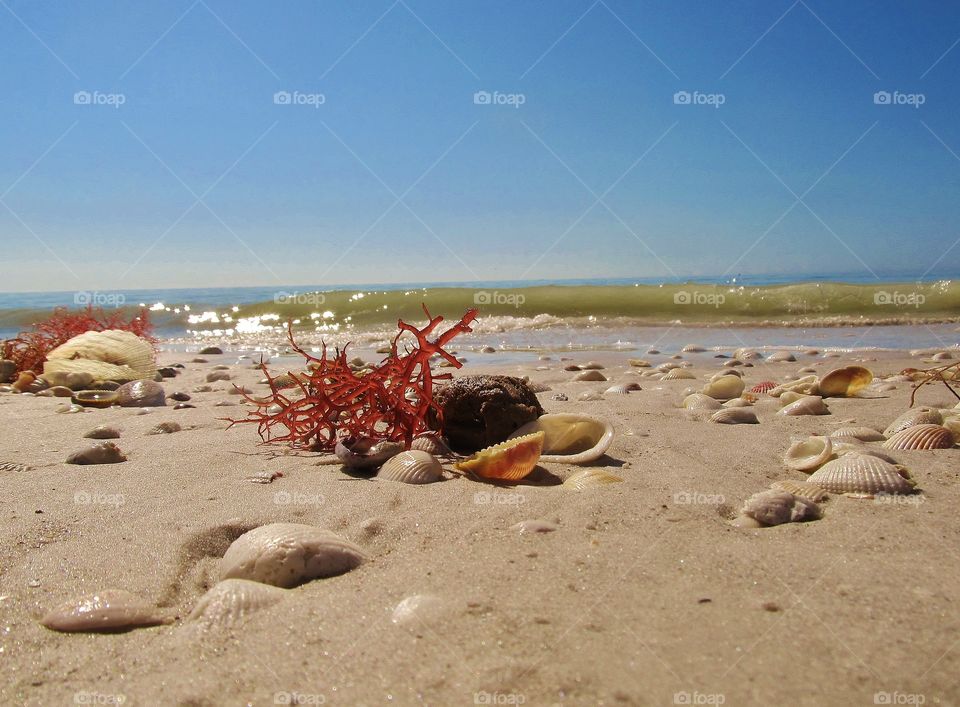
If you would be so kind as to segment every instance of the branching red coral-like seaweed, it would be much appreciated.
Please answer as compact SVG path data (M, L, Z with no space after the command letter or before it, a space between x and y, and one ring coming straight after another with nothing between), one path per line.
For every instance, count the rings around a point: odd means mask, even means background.
M477 310L469 309L459 321L431 341L430 337L444 319L439 316L433 318L423 306L429 323L422 329L398 320L399 332L392 342L390 352L379 365L369 372L358 374L351 369L347 361L346 347L330 356L325 344L319 359L306 352L293 340L292 326L288 326L288 335L292 349L306 359L307 373L290 373L293 385L270 375L265 364L261 365L272 391L266 398L243 396L257 407L245 419L229 420L231 424L256 423L263 443L287 442L294 448L331 452L340 437L368 437L402 442L408 449L415 436L431 429L427 422L427 411L441 412L433 399L433 381L449 379L451 374L434 375L428 365L432 356L438 355L458 369L461 365L453 355L442 348L459 334L472 331L470 325L477 316ZM400 339L406 333L412 334L415 339L402 354L399 350Z
M65 307L55 308L52 315L47 319L32 326L34 330L21 332L17 337L3 342L2 349L2 358L15 361L18 371L31 370L40 374L48 353L75 336L90 331L120 330L129 331L148 340L152 343L157 343L150 335L152 328L147 310L142 308L129 321L125 319L122 311L107 314L101 309L94 310L89 304L85 310L72 312Z

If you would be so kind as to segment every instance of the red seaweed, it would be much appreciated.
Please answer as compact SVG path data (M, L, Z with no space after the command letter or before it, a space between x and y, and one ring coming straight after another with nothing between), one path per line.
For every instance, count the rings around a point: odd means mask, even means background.
M377 367L360 375L353 371L347 361L347 346L330 356L324 343L320 358L310 355L294 342L292 326L288 324L288 336L292 349L306 359L306 373L290 373L294 385L270 375L265 364L260 364L272 391L264 398L243 396L257 407L245 419L229 420L230 424L256 423L263 444L287 442L293 448L332 452L338 439L344 437L365 437L402 442L408 449L415 436L434 429L427 422L428 411L433 410L437 418L441 412L433 397L433 381L451 379L451 374L434 375L429 364L431 357L438 355L458 369L463 364L442 348L459 334L472 331L470 324L477 316L477 310L469 309L459 321L431 341L429 337L444 319L440 316L432 317L423 306L429 323L422 329L398 320L399 332L392 342L390 352ZM406 332L417 340L400 353L398 343Z

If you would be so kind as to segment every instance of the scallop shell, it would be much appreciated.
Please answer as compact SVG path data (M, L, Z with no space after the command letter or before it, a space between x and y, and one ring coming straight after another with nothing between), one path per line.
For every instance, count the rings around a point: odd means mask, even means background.
M780 480L771 484L771 489L774 489L789 492L796 496L818 503L828 500L829 496L827 492L815 485L807 482L799 482L791 480Z
M812 436L805 440L794 442L785 453L783 460L787 467L803 471L813 470L827 462L833 456L833 443L829 437L819 436Z
M898 417L884 430L884 434L889 438L902 430L915 425L928 424L941 425L943 422L942 414L936 409L928 407L919 407L908 410Z
M769 395L773 397L779 397L784 393L790 391L798 392L802 394L814 394L818 387L818 379L816 375L807 375L792 381L788 381L768 391Z
M758 521L762 526L773 526L791 522L798 522L816 520L822 517L821 509L816 503L806 498L800 497L786 491L773 489L757 493L746 500L741 510L741 514Z
M750 392L757 394L767 393L778 386L774 381L762 381L751 388Z
M928 424L921 424L905 428L896 433L883 443L882 447L886 449L903 450L916 450L946 449L954 447L954 434L948 429L940 425Z
M820 487L829 492L873 495L879 493L890 494L909 494L915 492L915 485L904 468L890 463L873 455L851 452L825 464L808 478L808 482Z
M481 450L470 458L456 463L455 468L473 473L483 478L505 480L518 480L529 474L535 467L541 456L544 444L545 435L542 430L520 435L518 430L508 440Z
M97 442L86 448L73 453L66 459L66 464L85 465L109 464L125 462L127 458L117 446L114 442L104 441L106 442Z
M155 352L149 342L128 331L107 330L98 332L88 331L72 338L49 353L44 368L44 373L71 372L89 373L97 380L109 380L126 381L142 379L152 379L156 373Z
M704 352L707 350L703 346L694 344L688 344L683 347L680 351L687 353L697 353Z
M584 469L575 473L566 479L562 485L569 490L578 491L598 486L622 482L623 478L608 472L601 469Z
M872 428L864 426L846 426L835 429L829 436L836 439L854 439L867 442L885 440L884 435Z
M0 471L24 472L32 469L33 467L16 462L0 461Z
M447 456L451 454L451 450L449 448L440 436L435 434L427 433L414 438L411 444L411 450L416 450L423 451L435 456Z
M538 431L544 432L543 451L540 460L546 462L576 464L583 464L591 462L601 457L612 443L614 432L612 425L602 418L576 413L554 413L543 415L517 430L510 438L525 435Z
M604 393L608 394L625 395L630 393L630 389L623 385L614 385L605 390Z
M741 408L725 408L716 412L709 418L710 422L722 424L758 424L759 421L754 410L747 408L739 407Z
M63 632L92 632L129 630L140 627L153 626L169 622L168 618L159 610L146 602L139 596L123 590L107 589L69 601L46 614L41 620L42 625L50 629Z
M742 379L735 375L724 375L716 380L708 383L701 391L702 393L718 400L725 401L734 398L739 397L743 392L745 385Z
M342 574L359 566L367 558L359 547L329 531L303 524L285 523L274 523L255 528L238 537L228 548L221 561L221 579L246 579L289 589L312 579Z
M378 473L376 478L411 484L424 484L439 481L442 477L442 466L438 460L429 453L424 451L411 449L400 453L388 459L383 465Z
M574 378L575 381L586 381L590 382L597 381L607 381L607 378L597 370L584 370L576 375Z
M694 379L697 377L688 370L684 368L673 368L663 375L660 380L668 381L669 380L685 380Z
M694 393L684 398L683 403L683 407L689 410L717 410L721 409L722 405L717 399L700 393Z
M790 416L815 415L821 415L830 414L829 409L820 396L815 396L809 395L793 402L779 410L778 414Z
M217 583L200 598L186 621L203 630L232 628L252 613L275 604L283 599L288 594L287 590L259 582L243 579L227 579Z
M873 374L869 369L859 366L848 366L830 371L820 379L819 386L820 395L824 397L847 397L854 396L872 382Z

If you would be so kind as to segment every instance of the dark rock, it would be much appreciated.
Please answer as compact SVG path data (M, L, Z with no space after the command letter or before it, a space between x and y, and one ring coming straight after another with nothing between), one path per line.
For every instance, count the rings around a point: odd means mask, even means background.
M0 383L11 383L16 379L17 373L17 366L13 361L7 360L0 360Z
M179 371L172 367L163 367L158 369L158 373L160 374L162 378L172 378L178 375Z
M118 396L118 404L122 407L156 407L165 405L165 392L162 386L155 382L144 380L139 380L124 384L116 391Z
M202 349L199 352L200 355L219 355L223 353L223 351L221 348L214 346L210 346Z
M184 402L188 401L192 398L188 393L184 392L174 392L167 397L170 399L179 402Z

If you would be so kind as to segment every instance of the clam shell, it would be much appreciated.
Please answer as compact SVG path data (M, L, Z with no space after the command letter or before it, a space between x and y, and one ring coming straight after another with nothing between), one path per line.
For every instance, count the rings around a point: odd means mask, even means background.
M683 403L683 407L689 410L719 410L723 405L716 399L700 393L694 393L684 398Z
M584 469L575 473L566 479L562 485L569 490L578 491L594 487L599 486L622 482L623 478L608 472L601 469Z
M424 484L439 481L442 477L442 466L438 460L429 453L424 451L411 449L400 453L388 459L383 465L378 473L376 478L411 484Z
M781 394L778 399L781 406L786 406L807 396L807 394L794 391L786 391Z
M123 590L107 589L72 600L49 612L41 620L42 625L50 629L63 632L81 632L122 631L140 627L153 626L169 622L168 618L155 607L143 601L141 597Z
M894 434L881 446L886 449L903 450L916 450L946 449L954 447L954 434L948 429L940 425L928 424L921 424L905 428Z
M758 424L759 421L754 410L748 408L737 407L733 408L725 408L716 412L709 418L710 422L722 424Z
M837 439L854 439L867 442L874 441L880 441L885 439L884 435L878 431L872 428L864 426L845 426L836 429L830 433L830 437Z
M859 366L849 366L833 370L821 378L819 384L819 394L824 397L847 397L854 396L872 382L873 374L869 369Z
M255 528L238 537L228 548L221 561L221 579L246 579L288 589L313 579L342 574L359 566L367 558L359 547L329 531L303 524L275 523Z
M884 431L884 435L889 438L898 432L911 426L925 424L941 425L943 422L942 414L936 409L928 407L916 407L905 412L895 419Z
M673 368L664 374L660 379L664 381L675 380L685 380L694 379L697 377L688 370L684 368Z
M96 380L109 380L126 381L142 379L152 379L156 373L155 353L150 343L130 332L115 330L89 331L72 338L49 353L44 368L44 373L73 372L89 373Z
M576 413L554 413L544 415L518 429L511 437L521 436L540 431L544 432L543 451L540 460L546 462L576 464L588 463L601 457L612 443L614 432L612 425L602 418Z
M597 370L586 370L577 374L574 378L575 381L586 381L590 382L595 381L607 381L607 378Z
M66 464L85 465L110 464L124 462L128 460L115 443L107 441L95 443L88 447L73 453L66 460Z
M821 415L830 414L829 409L820 396L815 396L809 395L793 402L779 410L778 414L790 416L815 415Z
M724 401L739 397L743 392L745 385L742 379L735 375L724 375L716 380L710 382L700 391L704 394L719 400Z
M515 480L523 478L533 470L541 457L545 436L544 431L535 431L520 435L518 429L508 440L481 450L468 459L456 463L455 468L473 473L483 478L505 480Z
M102 440L111 439L116 439L120 437L120 432L116 428L104 425L100 425L84 435L85 438Z
M748 407L752 406L753 402L742 396L749 395L745 392L741 397L732 399L722 404L722 407L727 408L737 408Z
M805 440L794 442L785 453L783 460L787 467L803 471L813 470L829 461L833 454L833 443L829 437L819 436L812 436Z
M275 604L283 599L288 594L287 590L259 582L243 579L226 579L216 584L202 596L187 619L187 622L203 630L232 628L252 613Z
M820 487L829 492L859 494L909 494L915 492L915 483L909 479L905 469L872 455L851 452L825 464L808 478L808 482Z
M107 408L119 402L119 397L115 391L92 390L82 390L72 393L72 402L85 407L98 408Z
M823 516L820 507L814 502L806 498L800 497L786 491L773 489L757 493L746 500L741 510L741 514L753 519L765 526L773 526L791 522L799 522L819 519Z
M770 488L791 493L796 496L807 499L816 503L821 503L829 498L828 493L816 485L805 482L799 482L791 480L781 480L772 483Z

